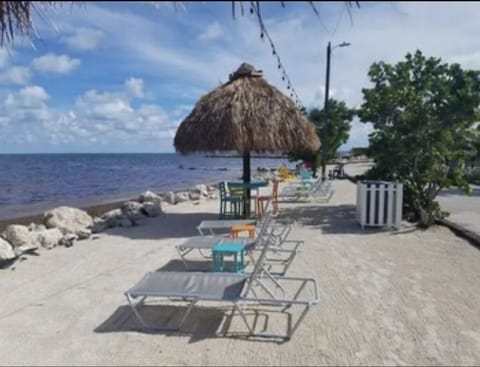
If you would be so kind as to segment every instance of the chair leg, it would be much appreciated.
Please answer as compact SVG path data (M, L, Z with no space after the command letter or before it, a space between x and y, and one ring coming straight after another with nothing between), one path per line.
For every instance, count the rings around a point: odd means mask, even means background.
M147 297L143 297L139 302L135 303L130 295L126 293L127 300L132 309L133 312L143 328L147 330L158 331L176 331L180 330L190 313L195 305L197 301L195 300L189 300L190 303L181 320L176 327L168 327L149 325L144 319L137 308L137 306L142 304Z

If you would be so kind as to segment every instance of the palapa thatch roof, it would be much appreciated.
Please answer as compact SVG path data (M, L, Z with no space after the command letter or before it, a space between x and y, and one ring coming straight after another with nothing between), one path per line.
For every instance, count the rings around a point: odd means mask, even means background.
M241 153L252 152L276 152L286 153L292 151L315 151L321 146L314 126L296 106L294 102L273 86L267 83L263 77L261 71L256 71L253 66L243 63L236 72L230 75L230 80L202 97L197 103L192 111L179 126L174 141L176 150L183 153L225 151L237 151Z

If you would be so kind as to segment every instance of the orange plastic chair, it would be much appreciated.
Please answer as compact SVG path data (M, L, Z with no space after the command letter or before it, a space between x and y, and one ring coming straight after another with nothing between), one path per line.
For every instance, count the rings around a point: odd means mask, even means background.
M256 201L256 210L257 216L258 218L262 218L265 212L265 209L268 202L270 200L272 201L273 209L272 214L274 215L278 214L279 210L278 203L278 191L279 181L277 180L273 180L273 184L272 195L270 196L257 196Z

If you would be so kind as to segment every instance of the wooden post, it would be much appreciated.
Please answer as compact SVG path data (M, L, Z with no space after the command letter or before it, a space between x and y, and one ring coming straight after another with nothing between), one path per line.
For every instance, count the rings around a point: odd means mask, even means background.
M250 157L250 152L248 151L243 154L243 180L245 184L249 184L251 181ZM243 213L245 218L248 218L250 215L250 203L251 195L250 188L246 188L245 193L245 203Z

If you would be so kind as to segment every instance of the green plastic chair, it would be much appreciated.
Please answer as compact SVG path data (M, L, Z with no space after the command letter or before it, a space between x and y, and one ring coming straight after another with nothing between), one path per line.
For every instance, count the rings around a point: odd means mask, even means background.
M228 188L226 182L222 182L219 184L220 198L220 206L219 219L241 218L243 210L243 196L238 196L228 192Z

